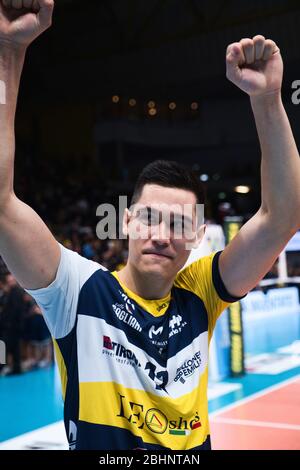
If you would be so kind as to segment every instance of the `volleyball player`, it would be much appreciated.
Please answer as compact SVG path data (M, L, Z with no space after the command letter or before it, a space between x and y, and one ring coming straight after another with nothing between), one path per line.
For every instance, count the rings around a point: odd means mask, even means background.
M0 5L0 69L1 91L0 120L0 253L17 280L36 300L41 307L54 340L65 402L65 424L70 447L78 449L210 449L207 397L208 347L217 318L227 305L243 296L259 282L272 265L288 241L300 227L300 169L299 156L281 98L283 67L280 51L274 42L260 35L231 44L226 53L227 77L249 96L261 146L261 207L223 251L203 258L181 271L189 255L186 236L174 237L177 213L166 214L160 207L194 205L204 202L196 177L175 163L155 161L143 170L135 188L133 202L140 204L140 211L126 212L123 229L129 238L128 264L119 272L110 272L60 245L37 214L15 195L13 180L15 146L14 123L18 89L27 46L51 25L53 0L1 0ZM185 221L194 235L194 245L201 242L205 227L194 218ZM156 223L152 223L150 208L158 208ZM146 238L132 236L133 229L147 234ZM167 227L167 214L171 221Z

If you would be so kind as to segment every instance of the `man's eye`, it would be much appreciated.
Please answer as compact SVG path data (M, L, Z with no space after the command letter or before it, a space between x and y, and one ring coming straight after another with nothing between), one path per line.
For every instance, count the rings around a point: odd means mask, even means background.
M146 225L154 225L159 223L159 217L155 214L150 211L146 211L140 211L138 215L138 217L139 221Z
M192 229L192 227L191 223L183 218L178 218L180 219L174 219L171 224L171 226L172 230L177 231L183 234L184 233L190 233Z
M171 223L171 228L179 230L179 229L183 230L184 226L184 222L183 219L174 219Z
M176 222L171 222L171 228L175 230L178 229L182 229L183 227L183 223L178 221Z

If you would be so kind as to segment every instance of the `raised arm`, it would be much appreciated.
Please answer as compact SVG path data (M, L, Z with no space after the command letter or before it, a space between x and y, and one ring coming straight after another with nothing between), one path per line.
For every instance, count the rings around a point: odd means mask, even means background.
M27 47L36 38L51 25L52 14L54 5L53 0L0 0L0 253L8 267L22 286L31 289L36 289L47 286L54 280L60 259L60 250L57 242L41 219L32 209L17 198L14 192L13 178L14 172L15 139L14 126L18 90Z
M237 43L231 44L227 50L227 76L231 81L245 92L249 94L262 152L261 175L261 184L262 188L260 209L241 229L237 235L226 248L220 258L220 272L225 285L230 293L235 296L241 296L256 286L270 268L288 241L300 227L300 159L289 122L281 100L281 91L283 67L280 51L273 41L267 40L262 36L256 36L252 39L244 39Z

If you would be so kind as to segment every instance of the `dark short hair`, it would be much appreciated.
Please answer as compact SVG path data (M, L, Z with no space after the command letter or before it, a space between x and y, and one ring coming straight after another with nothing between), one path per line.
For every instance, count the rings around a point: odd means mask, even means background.
M181 164L175 161L161 160L157 160L150 163L144 168L139 176L134 189L131 201L131 205L136 204L141 196L143 189L146 184L156 184L165 187L182 189L190 191L196 195L196 204L204 204L205 198L204 190L200 180L193 171Z

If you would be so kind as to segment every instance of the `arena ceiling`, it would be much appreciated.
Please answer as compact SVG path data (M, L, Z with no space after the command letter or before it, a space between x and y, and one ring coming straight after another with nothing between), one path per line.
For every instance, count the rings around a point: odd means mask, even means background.
M22 80L23 92L21 98L30 101L49 102L55 100L79 101L102 102L115 94L128 98L133 97L139 100L154 99L161 102L175 101L185 103L206 99L213 100L239 98L242 94L225 78L225 53L227 45L234 41L260 33L277 41L282 51L286 65L284 86L286 93L290 93L291 82L300 78L298 71L300 58L300 4L299 0L257 0L253 2L234 0L57 0L52 28L31 46L26 63L26 72Z
M213 155L208 144L202 153L213 164L218 159L225 168L230 157L242 156L241 160L251 160L253 153L259 157L259 150L250 146L233 151L230 145L229 133L226 124L228 115L219 115L219 100L245 99L244 95L225 78L225 52L228 44L244 37L250 37L260 33L275 40L281 48L285 64L285 87L290 93L292 80L300 80L299 64L300 60L300 0L256 0L252 2L237 0L57 0L52 28L31 47L26 63L26 72L23 77L23 92L20 97L30 106L35 99L39 105L46 103L50 107L44 106L51 116L51 106L59 104L59 111L66 102L72 105L77 103L92 104L93 113L92 120L109 125L113 111L112 94L120 95L127 104L124 114L115 117L127 117L129 98L136 98L138 103L147 103L151 99L158 102L161 109L172 100L178 103L176 121L182 123L182 133L196 131L186 139L198 148L201 143L206 142L206 131L199 135L199 130L190 117L190 102L208 100L203 107L199 106L199 115L201 120L201 109L209 109L208 127L212 127L214 139L222 150L222 160L217 149ZM258 139L247 102L245 114L251 142ZM105 129L98 133L111 141L116 140L115 127L111 127L112 137ZM231 101L222 107L233 110L240 107L240 100L234 107ZM56 132L55 118L50 117L51 131ZM78 106L76 121L84 119ZM159 116L171 118L167 108L165 114L160 110ZM139 119L140 115L135 115L130 124L134 125ZM213 120L225 123L215 129ZM187 126L187 108L191 126ZM135 130L140 138L140 131L137 125ZM175 138L170 136L169 141L174 144ZM86 131L86 140L90 139L90 134ZM75 117L67 115L70 122ZM175 128L176 138L181 138ZM226 144L229 151L224 155ZM146 114L143 110L141 122ZM27 107L19 107L27 112Z
M224 58L226 46L231 42L260 33L273 38L278 42L289 65L290 74L296 73L295 65L298 61L300 53L298 49L299 40L300 8L299 0L269 0L250 2L243 2L235 0L216 1L206 0L98 0L79 1L74 0L58 0L52 29L47 38L51 37L51 45L48 49L46 60L49 67L60 67L61 72L72 73L74 83L79 76L82 84L86 83L88 89L92 90L98 87L98 92L104 94L115 89L125 93L142 93L150 88L164 96L168 93L191 97L197 94L201 96L230 94L232 89L224 79ZM89 73L82 74L85 66Z

